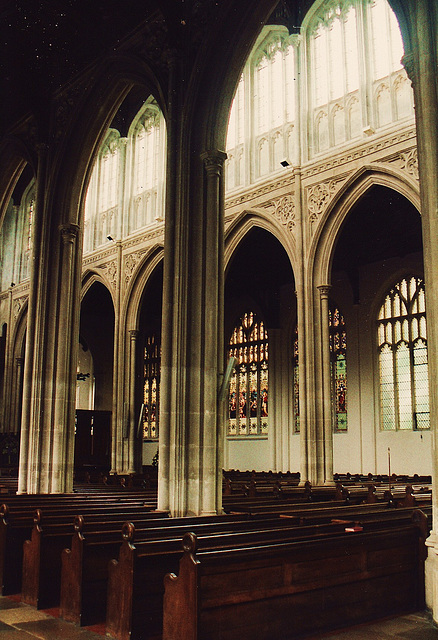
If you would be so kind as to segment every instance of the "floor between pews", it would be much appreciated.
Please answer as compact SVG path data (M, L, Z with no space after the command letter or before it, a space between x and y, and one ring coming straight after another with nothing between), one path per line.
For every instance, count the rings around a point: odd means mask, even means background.
M36 638L43 640L103 640L104 634L104 628L80 628L73 624L65 622L58 618L55 611L38 611L32 607L22 604L17 597L0 597L0 640L32 640ZM434 625L429 614L424 612L417 613L386 619L341 630L317 635L306 640L438 640L438 627ZM272 638L272 640L283 640L280 638Z
M9 596L2 596L0 600L0 640L32 640L36 638L43 640L104 640L104 629L80 628L73 624L64 621L58 618L56 610L39 611L33 607L20 603L19 597Z
M306 640L438 640L438 628L433 622L429 613L425 611L402 616L388 618L377 621L359 625L342 630L316 635Z

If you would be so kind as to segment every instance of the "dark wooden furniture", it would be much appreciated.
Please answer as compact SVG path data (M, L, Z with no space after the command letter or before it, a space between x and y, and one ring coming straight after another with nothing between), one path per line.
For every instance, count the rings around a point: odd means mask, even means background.
M163 640L218 640L237 638L241 640L270 640L275 637L287 640L388 615L414 611L424 606L423 575L425 554L424 539L427 534L422 516L416 512L413 523L401 526L383 526L379 531L331 534L300 541L265 545L246 549L198 550L196 535L189 533L183 539L184 553L180 563L178 576L170 574L165 577L165 591L163 605Z

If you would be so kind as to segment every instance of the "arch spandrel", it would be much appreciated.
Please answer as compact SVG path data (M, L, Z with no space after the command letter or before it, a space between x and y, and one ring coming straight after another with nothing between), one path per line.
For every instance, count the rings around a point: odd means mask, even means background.
M107 291L110 296L114 309L116 304L115 297L115 292L106 278L101 274L96 271L91 269L87 269L84 273L82 277L82 284L80 298L82 303L88 293L95 283L100 283Z
M413 181L408 182L403 174L380 166L369 165L363 167L348 178L328 206L312 238L308 256L309 276L315 285L330 283L331 266L335 247L342 225L352 208L370 187L377 185L386 187L395 191L406 197L419 212L420 208L419 185Z
M226 229L225 238L225 245L224 262L225 272L227 271L232 257L238 248L241 242L248 232L255 227L261 228L268 232L276 238L287 254L292 270L295 274L298 261L296 239L289 234L286 233L281 225L266 214L251 208L242 212L234 218L230 226Z
M138 329L141 306L143 295L148 283L153 275L156 269L163 259L164 252L162 245L156 244L148 250L142 257L128 285L121 312L122 316L122 324L128 330Z

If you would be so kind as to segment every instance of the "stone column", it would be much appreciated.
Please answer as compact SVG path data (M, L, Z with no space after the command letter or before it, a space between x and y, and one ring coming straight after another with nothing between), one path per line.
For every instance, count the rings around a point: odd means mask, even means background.
M77 366L77 337L72 322L75 314L74 310L76 302L75 279L76 246L79 230L79 225L68 223L60 226L60 231L62 242L61 253L60 276L62 287L62 302L59 306L59 315L56 329L58 336L56 355L56 392L53 416L53 433L52 465L51 492L71 492L73 488L74 442L73 420L75 403L75 396L72 392L71 381Z
M23 378L22 380L23 373L24 357L16 357L15 362L15 368L13 376L14 380L12 404L10 416L10 425L6 425L7 429L5 430L18 434L19 432L20 411L22 400L22 388Z
M28 480L30 460L29 449L30 444L31 422L33 415L39 416L41 411L41 398L34 399L34 388L41 389L41 380L34 380L35 368L38 364L38 357L35 351L35 337L38 333L39 320L38 307L39 303L38 298L41 285L41 277L40 268L43 255L43 238L45 234L46 221L43 214L44 206L47 165L48 144L38 144L38 162L36 184L36 205L34 211L30 271L30 283L26 338L26 352L24 371L21 433L20 438L20 445L18 493L26 493L28 489Z
M323 455L323 469L319 469L318 478L323 477L323 483L327 485L333 485L333 444L332 411L331 376L330 365L329 328L329 294L331 287L328 285L322 285L318 287L320 295L321 340L322 383L323 397L323 445L322 449Z
M206 410L209 419L204 422L202 462L203 494L203 513L214 513L222 508L222 476L224 439L223 426L218 419L223 413L218 405L218 391L222 378L224 367L224 323L223 319L224 301L224 225L223 178L222 173L226 155L223 151L214 150L203 153L201 157L204 163L207 178L206 183L206 220L205 241L206 245L205 262L205 292L206 296L205 323L206 334L205 355L205 364L211 368L205 382L204 412Z
M127 474L135 473L135 452L136 430L135 400L136 380L136 353L138 330L129 330L130 340L130 351L129 355L130 359L130 364L129 369L130 373L129 380L129 420L128 449Z
M434 2L426 0L417 0L410 5L412 28L412 51L407 52L402 60L413 86L415 107L422 225L427 317L430 414L430 423L433 434L433 486L432 490L433 502L433 529L427 541L428 548L428 557L426 563L426 603L432 611L434 620L438 621L438 456L436 436L438 421L438 387L434 382L438 376L438 236L438 132L437 41L436 6Z
M124 441L125 418L127 409L126 394L126 387L129 383L129 369L126 369L127 356L126 351L127 347L125 330L123 324L123 316L121 312L123 297L122 276L122 242L119 238L116 243L117 250L116 263L117 272L115 279L116 290L114 312L115 316L114 321L113 376L112 388L113 392L111 424L111 464L110 475L127 471Z

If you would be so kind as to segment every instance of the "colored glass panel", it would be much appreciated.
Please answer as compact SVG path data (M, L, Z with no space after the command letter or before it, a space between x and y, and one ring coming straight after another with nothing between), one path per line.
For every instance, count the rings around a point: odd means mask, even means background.
M347 413L347 368L346 359L347 337L344 317L337 306L330 305L329 312L329 335L331 362L332 390L334 405L334 427L335 431L347 431L348 426Z
M143 439L148 440L157 440L159 436L159 421L158 417L159 407L159 398L160 368L161 360L160 345L156 336L153 334L147 337L144 352L144 361L143 370L144 374L143 393L143 414L142 418L143 424Z
M253 311L243 314L238 326L234 328L231 337L228 352L229 357L237 358L231 378L228 399L228 423L227 436L235 436L268 435L268 337L262 321L258 321Z

